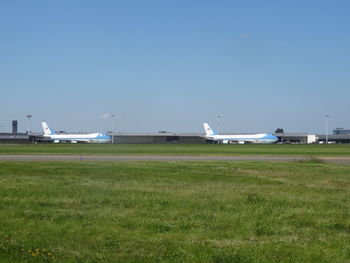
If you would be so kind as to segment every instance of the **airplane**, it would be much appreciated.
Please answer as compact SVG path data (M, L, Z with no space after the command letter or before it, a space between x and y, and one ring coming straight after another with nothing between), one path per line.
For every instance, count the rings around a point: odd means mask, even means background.
M255 144L267 144L276 142L278 139L277 137L271 134L261 133L263 134L256 134L234 135L220 135L211 129L208 123L203 123L204 128L206 133L205 138L208 140L214 141L220 143L227 144L231 143L244 144L254 143Z
M79 134L58 134L53 130L49 128L46 122L41 122L44 132L44 137L47 137L51 139L55 143L65 142L76 143L80 142L87 143L110 143L112 139L111 136L110 136L105 133L101 133Z

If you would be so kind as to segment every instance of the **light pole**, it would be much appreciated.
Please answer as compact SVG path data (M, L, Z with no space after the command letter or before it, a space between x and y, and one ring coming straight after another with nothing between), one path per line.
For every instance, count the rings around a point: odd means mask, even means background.
M328 120L330 116L328 115L324 116L326 117L326 144L328 144Z
M30 118L33 116L29 114L25 116L28 118L28 134L30 134Z
M115 115L112 114L111 116L112 122L112 136L111 134L112 138L112 144L114 144L114 135L113 137L114 129L114 119Z
M219 114L217 117L217 129L219 135L220 133L220 120L221 116Z

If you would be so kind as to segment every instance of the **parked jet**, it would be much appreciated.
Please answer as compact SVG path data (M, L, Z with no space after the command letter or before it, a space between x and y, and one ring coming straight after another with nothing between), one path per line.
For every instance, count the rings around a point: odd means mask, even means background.
M209 140L216 141L216 142L225 144L232 143L244 144L248 143L263 144L273 143L279 140L277 137L271 134L265 134L267 133L260 134L256 134L234 135L220 135L213 131L208 124L209 123L203 123L204 128L206 133L205 137Z
M49 137L55 143L65 142L76 143L80 142L89 143L110 143L111 141L111 136L110 136L105 133L101 133L79 134L58 134L53 130L49 128L46 122L41 122L44 132L44 137Z

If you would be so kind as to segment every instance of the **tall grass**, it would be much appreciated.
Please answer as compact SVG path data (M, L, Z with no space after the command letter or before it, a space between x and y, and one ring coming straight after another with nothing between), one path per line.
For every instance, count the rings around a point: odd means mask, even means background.
M350 262L350 185L349 181L350 167L316 163L244 163L218 162L198 163L156 162L110 163L11 163L1 162L0 167L0 262L318 262Z

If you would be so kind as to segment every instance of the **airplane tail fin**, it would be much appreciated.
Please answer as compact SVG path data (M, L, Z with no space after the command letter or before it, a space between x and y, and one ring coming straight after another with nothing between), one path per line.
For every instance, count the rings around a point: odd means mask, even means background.
M49 128L46 122L43 122L41 123L44 131L44 135L54 135L55 133L55 131Z
M207 136L208 135L217 135L217 133L211 129L208 123L203 123L203 126L205 130Z

